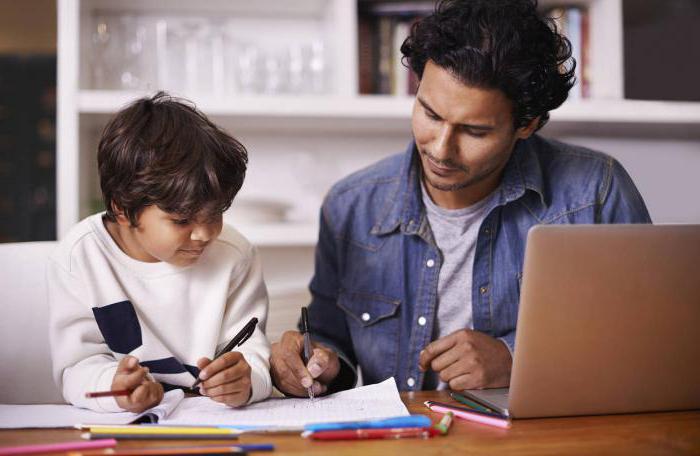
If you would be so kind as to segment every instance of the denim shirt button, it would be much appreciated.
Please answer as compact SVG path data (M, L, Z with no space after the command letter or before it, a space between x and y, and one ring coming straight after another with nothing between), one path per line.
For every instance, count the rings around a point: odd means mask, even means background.
M369 321L371 317L369 313L366 312L361 315L361 319L366 322L367 321Z
M488 287L486 286L481 286L480 288L480 292L482 295L487 293L488 291Z
M427 259L426 265L428 268L432 268L435 264L435 261L433 259L429 259L428 261Z
M407 380L407 384L410 388L414 387L415 383L415 379L413 377L409 377Z
M418 324L421 326L425 326L425 325L427 321L425 317L422 316L418 318Z

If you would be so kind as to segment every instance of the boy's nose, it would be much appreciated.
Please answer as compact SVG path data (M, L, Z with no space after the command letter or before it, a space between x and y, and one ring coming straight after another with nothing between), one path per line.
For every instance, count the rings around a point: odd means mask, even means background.
M215 226L212 224L196 224L193 228L191 234L191 240L195 241L206 242L210 241L215 235Z

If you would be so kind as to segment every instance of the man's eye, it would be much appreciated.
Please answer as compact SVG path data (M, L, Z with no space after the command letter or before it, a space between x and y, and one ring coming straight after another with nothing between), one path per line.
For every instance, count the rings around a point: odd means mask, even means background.
M185 225L189 224L189 220L187 219L172 219L173 223L177 225Z
M427 117L433 120L440 120L440 117L436 114L433 112L426 110L425 112Z

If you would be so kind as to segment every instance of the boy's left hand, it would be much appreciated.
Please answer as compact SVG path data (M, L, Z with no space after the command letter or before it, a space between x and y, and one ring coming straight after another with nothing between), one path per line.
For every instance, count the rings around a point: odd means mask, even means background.
M232 351L224 354L212 361L205 357L198 360L197 364L201 371L198 377L203 380L199 387L201 394L209 397L213 400L234 407L246 404L252 394L251 383L251 367L240 352Z

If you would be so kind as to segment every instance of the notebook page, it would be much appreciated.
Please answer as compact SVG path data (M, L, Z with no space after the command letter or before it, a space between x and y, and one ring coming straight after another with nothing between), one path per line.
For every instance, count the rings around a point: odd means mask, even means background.
M146 414L153 414L161 419L173 411L184 398L183 390L173 390L166 393L160 404L140 414L128 412L108 413L102 413L67 405L48 404L28 405L14 405L0 404L0 428L37 428L60 427L72 427L77 424L127 424Z
M400 398L394 379L390 378L382 383L365 386L314 399L302 398L273 398L241 408L233 408L217 403L206 397L185 398L176 410L165 419L161 420L161 424L217 425L275 427L293 428L302 427L307 424L317 423L374 419L409 415L408 411Z

